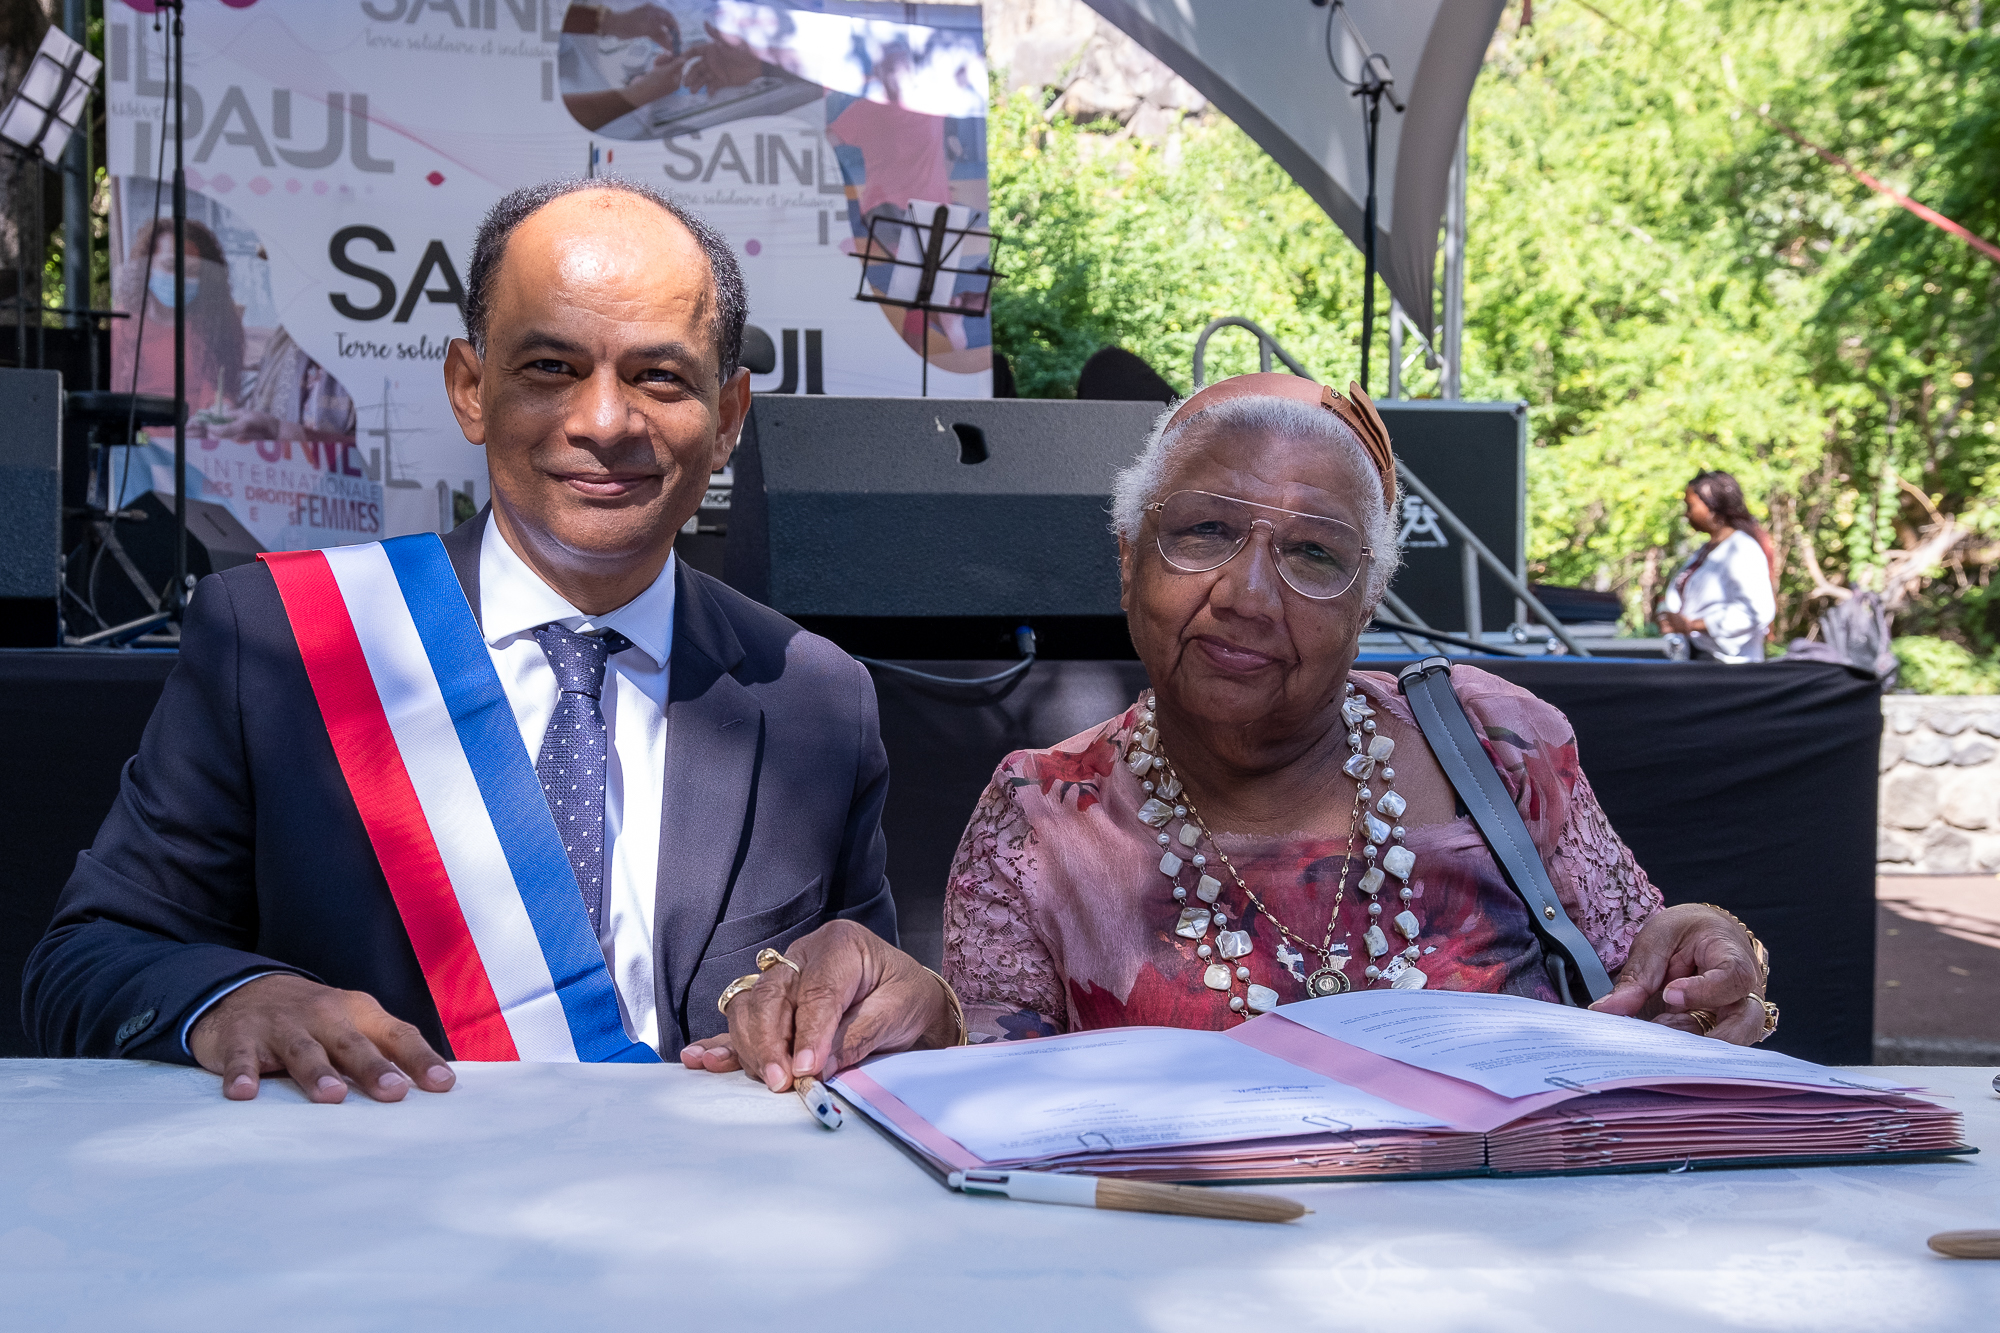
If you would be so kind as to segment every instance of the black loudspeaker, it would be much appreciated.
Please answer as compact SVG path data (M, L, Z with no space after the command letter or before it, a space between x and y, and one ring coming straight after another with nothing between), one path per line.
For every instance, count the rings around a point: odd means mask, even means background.
M1135 457L1161 407L1157 403L756 396L736 455L724 575L737 588L857 652L913 657L1012 657L1014 626L1032 624L1043 656L1129 658L1108 507L1112 476Z
M176 567L174 501L173 495L151 490L137 497L122 511L129 516L116 523L116 535L140 579L157 594L171 586ZM253 560L264 548L225 506L190 498L186 506L189 573L197 578ZM132 581L110 566L110 556L100 563L94 592L99 612L113 625L144 617L155 608L142 599Z
M1376 402L1399 458L1500 560L1521 576L1524 561L1527 422L1525 403L1450 402L1439 400L1395 400ZM1404 561L1390 588L1431 626L1448 631L1466 629L1463 575L1464 545L1421 498L1409 493L1398 516ZM1515 594L1482 564L1480 574L1481 629L1504 630L1517 618Z
M54 370L0 370L0 647L52 647L60 644L61 522L62 376Z
M1136 455L1161 407L1154 402L839 398L756 396L736 458L723 571L728 583L854 651L879 656L1001 658L1013 656L1013 626L1030 623L1045 657L1129 658L1107 505L1113 476ZM1526 420L1524 405L1422 400L1378 403L1400 457L1504 563L1519 570L1523 550ZM1411 497L1398 514L1406 560L1392 587L1427 622L1441 629L1463 628L1462 543L1422 500ZM1515 617L1514 595L1489 571L1481 571L1483 628L1503 630Z

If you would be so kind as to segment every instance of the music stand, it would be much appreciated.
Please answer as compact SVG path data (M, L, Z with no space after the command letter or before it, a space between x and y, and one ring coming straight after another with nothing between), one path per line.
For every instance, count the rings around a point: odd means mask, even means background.
M59 28L49 28L18 88L0 115L0 137L16 155L28 163L35 180L34 237L45 238L44 213L45 171L59 158L82 117L102 62ZM29 278L28 244L25 238L17 248L16 332L16 365L27 366L26 338ZM42 360L40 310L35 318L38 335L37 364Z
M862 265L856 300L925 312L919 351L923 366L920 396L928 397L929 313L953 313L975 318L988 316L993 283L1005 276L992 267L992 254L997 241L991 232L972 224L977 214L967 210L963 225L951 226L951 206L937 204L927 224L920 224L914 215L918 206L913 203L910 218L877 212L868 219L866 246L858 256ZM982 252L965 256L960 266L951 264L970 240L986 242ZM937 300L939 279L949 277L944 300ZM878 228L887 229L889 236L878 235ZM871 284L871 274L881 280Z

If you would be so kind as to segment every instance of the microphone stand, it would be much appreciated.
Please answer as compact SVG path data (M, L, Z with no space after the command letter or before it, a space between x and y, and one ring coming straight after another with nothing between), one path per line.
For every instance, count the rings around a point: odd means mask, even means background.
M183 59L184 49L183 0L160 0L160 8L173 11L168 31L173 53L169 73L174 111L174 168L172 184L172 215L174 246L174 468L175 574L167 605L177 623L184 617L189 591L186 509L187 468L186 303L185 283L186 187L183 156L184 90Z
M1365 392L1369 390L1369 373L1375 310L1375 283L1377 271L1377 235L1378 189L1377 152L1381 104L1385 97L1399 115L1407 109L1393 94L1394 80L1385 57L1371 51L1346 10L1345 0L1332 0L1326 35L1327 55L1335 76L1352 88L1350 95L1364 99L1366 185L1364 215L1364 275L1360 380ZM1342 20L1363 57L1358 79L1350 79L1341 72L1331 44L1334 19ZM1312 0L1316 8L1326 4L1329 0Z

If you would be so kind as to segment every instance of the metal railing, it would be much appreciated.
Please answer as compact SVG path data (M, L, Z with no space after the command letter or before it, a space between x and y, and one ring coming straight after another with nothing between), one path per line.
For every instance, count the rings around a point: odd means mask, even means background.
M1478 567L1485 564L1516 597L1540 618L1541 623L1571 654L1586 658L1592 656L1532 592L1524 578L1498 558L1401 459L1396 460L1397 474L1405 486L1427 504L1460 540L1462 557L1461 574L1467 632L1476 643L1483 623ZM1192 378L1195 391L1205 386L1205 351L1210 338L1221 329L1233 327L1248 330L1258 339L1260 371L1270 372L1274 356L1294 374L1311 379L1311 373L1264 328L1246 317L1226 316L1211 320L1198 335L1193 354ZM1432 629L1393 593L1386 593L1383 602L1415 632ZM1397 631L1407 644L1421 652L1415 640L1423 634ZM1486 649L1498 655L1520 655L1508 648L1497 645Z
M1270 372L1274 354L1293 374L1306 378L1313 378L1302 364L1281 346L1269 332L1247 317L1225 316L1211 321L1198 335L1193 354L1192 378L1194 390L1199 391L1205 384L1204 368L1206 347L1212 335L1224 328L1235 327L1251 331L1258 338L1260 371Z

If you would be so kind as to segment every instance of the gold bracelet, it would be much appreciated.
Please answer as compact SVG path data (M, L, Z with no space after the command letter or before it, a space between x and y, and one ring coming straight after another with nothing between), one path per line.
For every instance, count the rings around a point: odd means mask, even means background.
M1770 977L1770 957L1768 949L1750 928L1736 915L1713 903L1700 903L1699 905L1721 914L1736 924L1744 933L1751 943L1753 954L1761 973L1759 992L1767 991Z
M736 979L728 984L719 995L717 1003L718 1009L726 1019L729 1004L742 993L751 989L758 983L762 976L762 972L745 975Z
M969 1031L962 1005L952 986L935 970L925 967L924 970L936 979L943 990L957 1028L957 1039L952 1045L961 1046L969 1045Z

